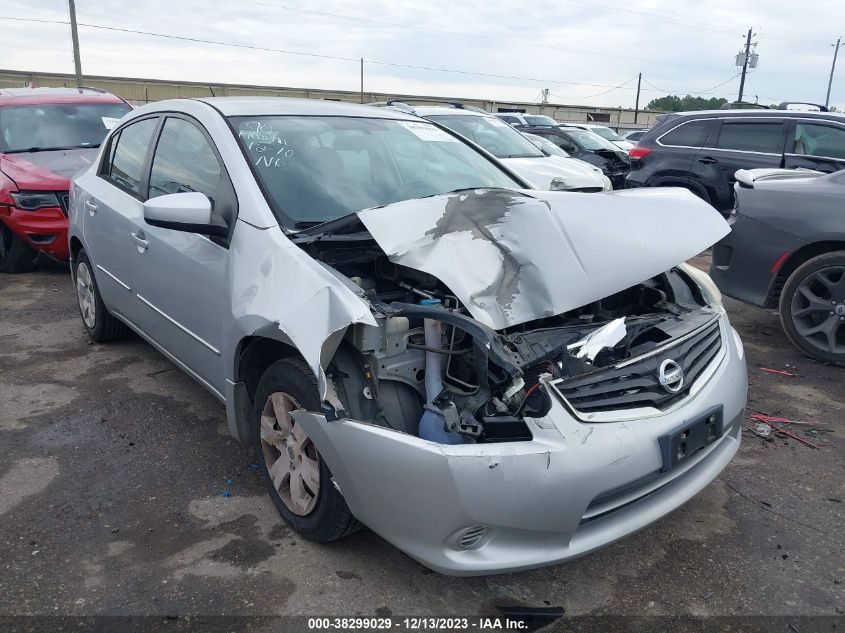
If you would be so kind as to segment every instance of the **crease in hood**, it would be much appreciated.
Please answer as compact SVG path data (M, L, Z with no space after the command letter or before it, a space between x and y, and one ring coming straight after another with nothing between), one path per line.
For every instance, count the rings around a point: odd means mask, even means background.
M447 285L476 320L496 330L541 318L557 315L608 296L658 275L703 251L729 232L728 224L717 211L685 189L635 189L605 194L477 189L400 202L359 212L358 217L392 262L431 274Z

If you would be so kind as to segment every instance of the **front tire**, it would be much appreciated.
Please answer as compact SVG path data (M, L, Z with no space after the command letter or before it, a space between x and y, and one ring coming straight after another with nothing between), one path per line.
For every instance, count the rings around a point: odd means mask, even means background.
M782 324L789 341L803 353L822 362L845 365L845 251L837 251L818 256L806 262L795 270L786 282L780 298L779 309Z
M12 274L32 271L35 267L35 263L36 251L26 243L18 236L4 223L0 220L0 272Z
M99 344L124 337L128 332L127 326L109 313L103 301L98 289L91 264L84 250L80 250L75 260L73 272L73 280L75 285L80 312L84 326L91 339Z
M289 415L291 411L301 408L311 411L319 411L320 405L317 383L312 371L301 359L287 358L274 363L265 371L257 387L253 410L253 437L262 476L271 498L281 517L303 537L316 542L330 542L357 531L362 526L353 516L341 494L332 483L332 474L311 440Z

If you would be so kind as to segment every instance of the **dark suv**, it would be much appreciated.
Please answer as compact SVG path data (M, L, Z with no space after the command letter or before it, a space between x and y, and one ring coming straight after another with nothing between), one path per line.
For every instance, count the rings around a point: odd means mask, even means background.
M827 112L764 109L758 110L744 109L677 113L665 115L629 152L632 165L626 180L626 187L661 186L681 186L689 189L723 213L729 213L734 203L733 188L736 170L756 168L806 168L824 172L832 172L845 168L845 116Z

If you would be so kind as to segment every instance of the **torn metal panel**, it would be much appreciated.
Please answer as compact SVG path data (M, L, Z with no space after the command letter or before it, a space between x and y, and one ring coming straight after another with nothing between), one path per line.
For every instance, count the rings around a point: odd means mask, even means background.
M235 241L232 248L237 251L232 259L232 289L234 317L236 321L256 314L275 324L300 352L317 377L321 397L325 397L326 389L325 366L333 355L345 329L352 324L359 323L376 326L369 304L356 294L349 285L338 283L338 278L329 269L306 254L283 236L279 228L260 231L271 243L265 249L246 248L247 241ZM257 230L243 224L242 232Z
M684 189L647 189L618 192L599 196L577 193L478 189L407 201L359 212L358 216L392 262L432 274L449 287L478 321L497 330L540 318L556 315L603 298L654 276L701 252L730 232L727 224L717 211Z

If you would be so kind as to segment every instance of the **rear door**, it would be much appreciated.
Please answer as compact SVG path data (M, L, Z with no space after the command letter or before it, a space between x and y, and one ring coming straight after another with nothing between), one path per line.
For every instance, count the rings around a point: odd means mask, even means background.
M145 224L143 230L146 248L140 258L136 276L140 327L152 339L186 366L220 395L223 391L224 375L221 356L223 336L224 311L230 309L227 290L227 273L229 258L228 240ZM198 122L187 116L168 114L164 121L150 161L148 198L169 194L196 191L205 194L212 203L212 212L233 228L237 210L234 189L216 147L207 132Z
M729 211L733 205L733 187L736 181L734 174L738 169L767 168L776 168L782 165L786 139L787 122L782 118L769 118L736 117L720 119L720 124L714 143L707 143L697 154L691 168L690 177L705 183L712 192L710 203L720 211Z
M102 163L97 173L89 172L78 180L82 202L79 210L84 214L83 233L99 290L108 307L133 321L137 300L134 293L135 274L141 253L136 247L133 238L143 220L143 198L144 180L151 142L160 118L156 116L136 120L125 126L110 138Z
M798 119L790 122L789 132L784 166L788 168L806 168L828 173L845 169L845 125L837 122L818 119Z

